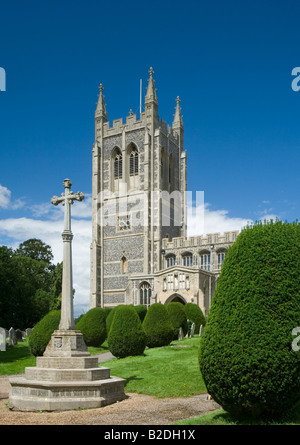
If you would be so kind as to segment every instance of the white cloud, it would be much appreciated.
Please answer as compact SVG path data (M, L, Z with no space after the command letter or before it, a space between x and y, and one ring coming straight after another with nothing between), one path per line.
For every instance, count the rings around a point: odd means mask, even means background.
M11 192L7 187L0 185L0 208L7 209L15 210L24 207L25 203L24 198L20 198L16 200L12 201L11 198Z
M192 236L205 234L212 233L223 233L228 231L239 230L239 231L248 224L254 221L245 218L235 217L229 217L229 211L223 209L221 210L210 210L209 208L210 204L206 204L193 209L194 213L190 207L188 210L188 215L187 228L188 236Z
M7 209L10 203L11 197L11 191L4 186L0 185L0 207L6 209Z

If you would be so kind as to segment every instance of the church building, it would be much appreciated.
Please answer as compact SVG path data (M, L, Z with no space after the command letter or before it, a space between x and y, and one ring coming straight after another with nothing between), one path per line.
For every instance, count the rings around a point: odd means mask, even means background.
M177 97L174 117L172 127L159 117L153 69L150 68L147 89L144 101L144 111L140 113L139 120L131 110L124 123L122 119L114 120L111 127L108 120L102 84L99 88L98 104L95 113L95 141L93 147L91 273L91 284L90 307L113 307L120 304L149 305L156 302L166 304L172 301L179 301L184 304L191 302L198 304L204 313L208 312L218 276L228 248L235 241L238 231L213 234L194 236L187 239L187 205L186 200L187 178L187 155L184 149L184 130L179 97Z

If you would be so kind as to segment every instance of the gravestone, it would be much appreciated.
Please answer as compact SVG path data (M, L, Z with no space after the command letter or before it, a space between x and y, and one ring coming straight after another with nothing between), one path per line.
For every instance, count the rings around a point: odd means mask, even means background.
M97 408L125 399L124 386L126 379L110 376L110 368L98 367L98 358L90 355L81 332L75 328L73 309L72 263L71 244L72 240L70 207L74 200L81 201L85 196L80 192L75 194L70 191L71 181L67 178L63 183L65 191L60 197L54 196L51 201L54 205L63 204L65 213L63 237L63 268L61 314L59 328L53 332L51 339L43 355L36 358L36 367L26 367L24 376L10 377L11 390L9 397L9 408L21 411L54 411Z
M193 337L194 336L195 328L195 323L193 322L191 326L190 337Z
M27 328L25 331L25 337L28 337L32 331L32 328Z
M184 337L184 333L182 327L179 328L178 340L182 340Z
M0 327L0 351L6 351L6 331L5 329Z
M12 326L9 330L9 343L11 346L15 346L17 344L17 340L16 333L13 327Z
M20 329L16 329L15 333L17 342L19 342L23 341L23 333Z

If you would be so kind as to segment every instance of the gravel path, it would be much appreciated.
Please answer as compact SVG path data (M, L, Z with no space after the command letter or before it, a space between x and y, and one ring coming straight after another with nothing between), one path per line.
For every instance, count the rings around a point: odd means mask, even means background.
M56 412L40 412L42 413L10 411L7 406L10 384L7 376L0 376L0 424L3 425L170 425L176 421L200 415L218 409L218 405L214 402L210 400L206 400L206 395L200 395L187 398L172 398L158 399L152 396L131 393L127 393L127 399L108 406L96 409Z

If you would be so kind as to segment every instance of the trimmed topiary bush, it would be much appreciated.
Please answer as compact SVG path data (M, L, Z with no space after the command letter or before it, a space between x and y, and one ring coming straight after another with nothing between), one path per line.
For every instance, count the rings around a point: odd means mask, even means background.
M149 308L145 318L142 325L147 337L147 341L146 345L151 348L152 347L159 347L169 345L173 339L174 333L174 328L171 322L166 306L160 303L153 303Z
M89 346L99 347L105 340L107 336L106 327L106 314L104 309L100 307L96 307L91 309L80 319L76 325L76 329L80 330L83 335L86 345Z
M119 305L111 309L108 313L106 317L106 325L107 335L108 337L109 333L112 323L115 313L116 309L121 306L123 306L124 305Z
M147 313L147 306L143 305L135 305L137 306L133 306L137 313L141 321L142 324L143 322L143 321Z
M193 323L195 323L195 333L199 333L200 328L201 324L204 328L206 321L205 317L201 309L197 304L191 303L187 303L184 307L186 318L192 322Z
M199 358L201 372L208 391L216 402L233 415L273 418L291 408L300 400L300 352L292 349L292 330L300 325L300 227L298 223L290 224L278 221L265 224L259 223L243 230L229 250L224 262L215 293L205 329L201 338Z
M50 342L52 333L59 328L60 319L61 315L61 310L56 310L50 312L46 315L35 325L28 338L30 351L35 356L42 356L49 342Z
M110 352L115 356L121 358L143 354L146 344L146 335L143 329L139 316L132 306L124 305L120 305L114 310L115 312L110 330L108 336L108 344Z
M174 328L174 332L173 339L178 339L178 336L180 327L182 327L184 335L184 336L187 334L188 330L188 326L187 319L184 308L184 305L179 302L170 302L166 307L171 321Z

